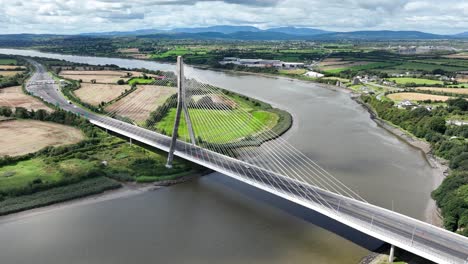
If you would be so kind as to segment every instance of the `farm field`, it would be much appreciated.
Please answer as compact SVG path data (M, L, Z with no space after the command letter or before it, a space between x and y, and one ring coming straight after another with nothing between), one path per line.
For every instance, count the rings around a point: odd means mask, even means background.
M279 118L277 114L265 111L253 111L251 116L245 115L243 111L230 111L198 109L189 109L190 116L192 121L195 134L200 136L204 141L207 141L213 143L228 143L245 137L254 135L266 129L270 129L275 126ZM176 109L172 108L169 112L161 121L156 124L156 128L160 131L164 131L169 135L171 135L176 113ZM188 138L188 131L183 112L179 129L179 137L184 139ZM209 115L215 120L219 120L219 123L213 122L205 122L205 115ZM256 119L258 121L253 121L252 117ZM258 126L259 122L262 126Z
M155 79L151 78L150 79L138 78L133 78L128 81L128 82L130 85L143 84L150 84L155 82Z
M395 93L387 95L388 98L395 101L401 101L405 100L416 101L430 100L437 101L446 101L452 97L447 96L437 95L418 93L413 93L410 92L406 93Z
M304 69L294 69L292 70L279 70L280 75L281 74L292 75L302 75L306 73L308 71Z
M7 70L9 71L0 71L0 76L6 77L10 77L23 72L24 71L11 71Z
M339 73L346 70L356 70L356 71L373 69L389 67L394 65L394 63L388 62L372 62L362 61L358 61L356 62L352 62L351 64L339 65L327 66L320 70L322 70L327 73Z
M137 86L137 89L128 95L118 101L107 107L106 106L106 111L114 113L121 116L127 117L131 119L136 122L140 122L144 121L148 118L150 113L155 110L158 106L163 104L172 94L176 93L176 89L172 87L159 86L147 85Z
M414 83L418 85L431 85L438 84L443 85L443 82L438 80L425 79L417 78L390 78L387 80L392 81L396 82L394 83L401 84Z
M442 56L448 58L464 59L468 59L468 53L456 53L458 54L453 54Z
M97 83L113 84L117 83L118 80L122 80L127 81L133 77L139 77L143 75L143 73L135 71L124 71L112 70L92 71L88 71L80 70L82 71L72 70L64 70L66 71L61 71L59 75L65 78L73 80L82 80L82 82L89 83L93 80L96 80ZM155 76L150 74L146 74L149 76Z
M31 96L24 94L20 86L13 86L15 87L0 88L0 106L4 106L13 108L18 107L23 107L29 110L35 110L42 109L46 110L50 112L52 110L39 100Z
M346 61L339 59L327 59L329 60L325 60L319 64L320 69L324 70L324 71L351 67L356 66L360 66L369 64L372 62L364 61Z
M425 91L442 92L446 93L463 94L468 94L468 88L445 88L427 87L419 87L415 89L418 90Z
M82 83L80 88L72 92L77 96L83 101L90 104L94 105L98 105L102 102L107 102L111 101L121 95L125 90L129 90L131 88L127 85L107 84L100 84Z
M0 122L0 133L2 136L0 139L0 143L2 147L0 150L0 156L6 156L4 155L15 156L35 152L47 146L57 146L76 143L84 139L82 132L78 129L60 124L30 120L12 120Z
M401 64L390 68L392 69L403 70L411 70L409 71L417 70L434 71L432 70L440 69L446 71L452 72L456 71L460 71L467 68L452 66L448 66L435 64L416 62L405 62Z
M25 69L25 67L24 66L12 65L0 65L0 70L13 70L18 68Z
M0 59L0 65L12 65L17 64L17 61L15 59L1 58Z

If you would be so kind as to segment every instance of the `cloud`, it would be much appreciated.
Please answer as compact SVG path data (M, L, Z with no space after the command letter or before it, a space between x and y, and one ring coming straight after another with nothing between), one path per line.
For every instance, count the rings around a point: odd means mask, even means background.
M2 25L0 33L18 33L22 32L43 33L72 33L123 30L132 30L146 28L168 29L178 27L210 26L219 24L238 25L251 25L263 28L282 26L294 26L313 27L337 31L391 29L389 30L419 30L437 33L454 33L468 30L468 2L456 0L350 0L187 0L29 0L0 0L0 14Z

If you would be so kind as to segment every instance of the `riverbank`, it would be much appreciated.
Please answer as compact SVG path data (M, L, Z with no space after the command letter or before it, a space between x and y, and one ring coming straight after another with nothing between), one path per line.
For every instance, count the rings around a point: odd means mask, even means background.
M425 159L432 168L433 170L432 177L432 190L437 189L449 172L448 161L438 157L433 154L433 150L431 144L412 135L406 131L378 117L376 112L368 105L360 99L360 95L352 94L351 98L365 108L369 113L372 120L378 125L394 135L409 145L421 151ZM425 221L434 225L441 227L443 226L443 220L441 216L440 211L434 199L430 198L425 210Z
M176 180L171 180L148 183L136 183L132 182L122 183L120 187L111 189L95 194L84 196L77 198L51 204L44 206L22 211L0 216L0 224L11 222L39 215L53 211L85 205L98 203L106 201L135 196L147 192L154 191L173 185L187 182L199 177L209 174L207 173L197 173L192 175L182 177Z

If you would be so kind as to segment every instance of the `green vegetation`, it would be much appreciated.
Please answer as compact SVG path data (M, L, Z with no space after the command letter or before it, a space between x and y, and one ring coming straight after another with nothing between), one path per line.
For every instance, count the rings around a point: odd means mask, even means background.
M344 68L340 68L328 70L325 70L324 73L332 74L336 74L345 71L359 71L375 69L383 68L395 65L395 63L389 62L376 62L367 64L364 65L352 66Z
M133 85L142 84L151 84L155 82L156 81L152 78L143 78L137 77L139 78L132 78L128 81L128 85L129 84L133 86Z
M24 81L29 75L29 70L27 69L28 70L20 69L22 70L17 72L19 73L12 76L3 76L2 73L3 70L0 70L0 88L21 85ZM20 66L25 65L25 63L23 59L16 59L16 58L12 56L0 55L0 66L3 65L15 65Z
M8 58L1 58L0 56L0 65L15 65L17 64L17 60L16 59Z
M119 188L121 184L111 179L104 177L95 177L71 184L43 191L21 196L11 197L4 199L0 199L0 215L4 215L26 210L32 209L53 204L83 197L104 192L104 191Z
M220 90L229 100L227 102L219 102L215 103L211 97L207 95L199 95L196 102L194 100L190 105L189 111L193 124L195 134L199 135L199 140L203 143L207 142L226 145L236 141L240 141L244 144L249 145L259 145L265 141L274 138L274 134L280 135L289 129L292 124L292 118L290 114L284 111L273 108L269 104L219 88L211 87ZM155 130L163 134L171 134L174 120L177 94L174 94L166 100L166 102L149 115L151 116L146 122L145 126L149 129ZM188 139L188 132L183 115L182 117L179 129L179 136L183 139ZM213 120L217 120L217 122L206 122L206 116L210 116ZM266 133L267 129L271 129L274 133ZM211 105L210 109L206 109L206 105Z
M212 143L224 143L236 140L261 132L262 129L271 128L275 125L279 117L274 113L263 111L252 111L251 114L255 120L244 114L243 110L226 111L220 110L190 109L189 111L191 119L193 120L194 131L196 135L204 135L200 137L205 141L208 141ZM159 131L166 131L166 134L171 135L176 113L175 108L172 108L166 116L161 121L157 123L156 128ZM188 138L188 131L183 117L181 120L179 136L182 138ZM206 118L207 115L214 119L219 120L220 124L211 122L203 122ZM264 125L259 127L259 123ZM226 131L228 126L230 130ZM223 127L219 125L223 123Z
M450 161L451 174L443 182L432 194L438 205L442 210L442 214L444 218L444 226L451 231L456 231L468 237L468 125L458 126L447 126L446 121L451 115L468 115L468 101L462 98L447 100L447 107L438 107L434 110L430 111L422 107L411 110L409 109L399 109L393 106L393 102L389 101L379 101L375 97L367 96L362 96L363 101L372 107L379 117L392 123L400 127L414 135L429 142L433 147L435 154Z
M445 84L441 81L437 80L426 79L420 78L389 78L388 80L392 81L400 85L411 84L409 83L414 84L420 86L427 86L434 85L439 84L437 85L441 85Z
M0 203L1 207L0 214L10 213L100 192L108 189L117 188L120 184L107 178L112 178L119 181L156 181L177 178L202 170L188 162L176 159L172 170L165 167L166 154L157 150L129 144L125 141L116 137L109 136L83 119L69 112L58 110L49 114L43 110L29 111L23 108L17 108L14 113L3 106L0 110L0 114L20 118L29 118L75 126L83 130L87 138L79 143L71 145L56 147L47 147L35 153L14 157L0 157Z

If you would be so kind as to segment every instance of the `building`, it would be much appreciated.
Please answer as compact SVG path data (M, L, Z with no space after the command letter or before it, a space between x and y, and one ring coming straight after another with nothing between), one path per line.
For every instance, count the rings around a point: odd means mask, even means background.
M399 103L397 105L398 108L405 108L417 106L418 105L413 104L411 101L407 100L404 100Z
M297 68L302 68L304 67L304 63L288 62L283 62L282 64L282 68L286 69Z
M304 75L309 77L316 78L320 78L324 77L324 74L322 74L317 72L311 71L309 71L304 74Z
M284 62L279 60L275 60L253 59L242 59L235 57L226 57L221 61L219 61L219 64L224 65L231 64L243 66L248 67L268 67L283 68L287 69L302 68L304 67L304 63L298 63Z

